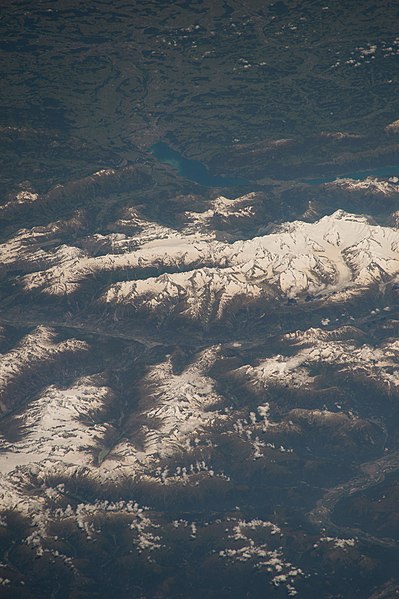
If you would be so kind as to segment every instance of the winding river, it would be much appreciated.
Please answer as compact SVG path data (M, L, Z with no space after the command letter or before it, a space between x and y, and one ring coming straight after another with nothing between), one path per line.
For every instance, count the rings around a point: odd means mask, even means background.
M376 537L358 528L338 525L332 521L332 514L339 501L356 493L364 491L383 482L386 476L391 473L399 470L399 450L395 450L381 457L364 463L360 465L360 471L357 476L347 481L329 489L317 503L313 510L308 513L308 519L312 524L333 534L348 536L352 536L364 542L390 548L399 546L399 541L389 538Z

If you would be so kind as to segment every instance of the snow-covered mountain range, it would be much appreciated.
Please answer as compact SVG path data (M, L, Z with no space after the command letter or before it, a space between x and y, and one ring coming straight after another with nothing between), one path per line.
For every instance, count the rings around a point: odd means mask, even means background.
M10 513L32 523L22 541L37 558L56 560L78 574L80 566L67 544L65 530L77 532L88 546L100 540L107 527L119 523L140 558L155 563L181 535L194 544L214 528L218 541L211 551L227 567L239 564L267 572L274 587L294 597L306 572L297 547L315 545L330 556L358 551L359 538L315 530L299 542L285 517L265 508L255 518L229 504L242 493L251 493L256 506L266 489L264 479L278 486L292 484L309 511L319 495L303 491L320 477L331 487L367 460L395 455L394 407L399 391L397 290L399 270L399 233L392 215L379 221L361 214L335 210L317 215L307 212L300 221L262 222L264 195L249 193L232 200L220 195L210 199L179 198L182 207L170 224L149 217L141 205L123 206L101 229L91 226L84 209L72 210L66 217L19 229L15 227L3 236L0 248L2 277L15 300L5 304L0 363L0 500L5 530L11 526ZM225 501L231 507L217 518L160 516L161 503L189 505L200 496ZM339 193L383 193L386 183L341 181L334 184ZM242 311L246 316L251 333L231 327L218 340L215 328ZM7 210L41 201L39 196L22 194ZM350 454L347 464L325 469L332 455L338 462ZM6 566L1 585L16 584ZM197 328L196 337L185 336L184 322ZM366 466L367 476L372 480L373 466ZM11 318L18 313L19 326Z

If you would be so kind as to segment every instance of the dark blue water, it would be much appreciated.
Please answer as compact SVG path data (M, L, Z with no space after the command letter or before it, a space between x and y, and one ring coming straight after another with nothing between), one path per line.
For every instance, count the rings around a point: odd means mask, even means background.
M186 158L167 144L163 142L157 142L149 148L150 153L162 163L170 165L173 168L183 177L207 187L218 187L244 185L248 185L250 181L243 178L220 176L215 176L211 174L205 164L199 161ZM305 179L308 184L317 185L334 181L338 178L349 178L360 180L370 176L385 178L399 175L399 166L384 166L361 171L349 172L313 179Z
M207 187L221 187L228 186L247 185L249 181L242 178L218 176L212 175L204 164L196 160L187 159L178 152L163 142L157 142L149 148L150 153L160 162L171 166L183 177Z

